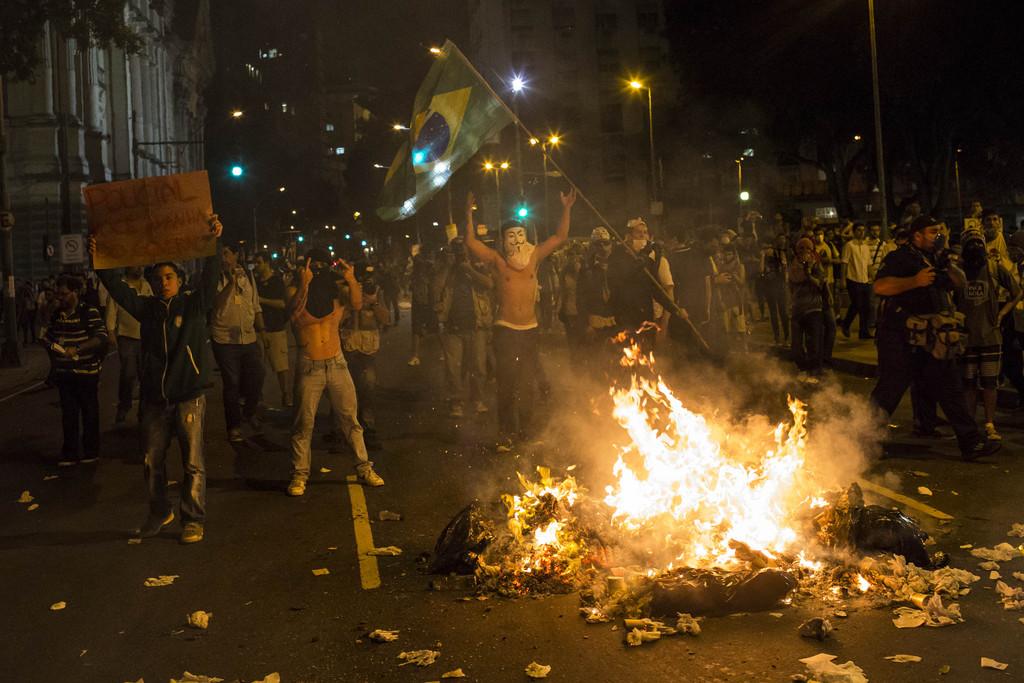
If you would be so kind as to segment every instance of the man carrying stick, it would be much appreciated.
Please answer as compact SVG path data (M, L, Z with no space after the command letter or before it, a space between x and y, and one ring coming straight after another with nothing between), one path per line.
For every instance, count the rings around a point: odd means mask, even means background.
M472 255L494 271L498 303L498 310L494 327L494 347L496 356L499 432L498 453L511 452L513 439L525 436L531 427L532 384L539 370L538 343L538 323L535 310L538 265L567 240L570 226L571 210L576 200L575 188L561 195L563 210L557 231L537 247L527 241L525 227L515 222L502 227L504 255L478 241L473 220L474 195L470 193L467 198L466 246Z

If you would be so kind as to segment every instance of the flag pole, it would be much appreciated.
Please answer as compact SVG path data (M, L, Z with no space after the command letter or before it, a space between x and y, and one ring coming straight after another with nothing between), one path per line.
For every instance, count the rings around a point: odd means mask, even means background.
M492 96L504 109L516 125L531 138L536 137L524 124L513 109L508 106L471 62L453 42L447 41L446 45L478 79ZM709 345L683 310L676 304L674 298L669 296L656 277L646 267L643 271L651 282L662 294L666 301L671 303L671 313L684 321L704 351L710 352ZM576 192L578 197L585 203L615 238L621 244L628 249L624 237L620 235L604 216L593 204L583 191L576 185L555 160L549 157L548 164L554 167Z

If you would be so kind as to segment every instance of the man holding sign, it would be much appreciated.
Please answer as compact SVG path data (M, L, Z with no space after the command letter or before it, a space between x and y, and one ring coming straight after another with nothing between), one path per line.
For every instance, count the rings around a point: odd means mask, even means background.
M203 391L208 375L204 350L207 339L207 318L216 298L220 264L219 253L215 249L204 261L201 281L197 289L187 294L181 292L183 281L179 267L171 261L162 261L153 266L151 280L154 296L142 296L122 280L114 269L95 269L114 301L141 324L141 373L142 431L145 448L145 471L149 492L150 510L146 521L138 531L138 537L153 537L174 520L173 508L167 497L166 453L173 435L177 434L182 454L185 480L181 488L182 544L202 541L204 535L206 482L203 443L206 401ZM208 213L207 220L209 233L203 240L216 242L223 230L216 214ZM96 262L97 240L90 236L89 251Z

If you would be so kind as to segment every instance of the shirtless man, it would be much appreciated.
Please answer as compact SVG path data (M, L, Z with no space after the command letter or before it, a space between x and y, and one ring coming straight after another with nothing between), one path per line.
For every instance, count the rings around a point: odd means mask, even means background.
M382 486L385 482L373 469L364 443L363 430L357 419L357 400L354 384L341 350L339 327L346 307L340 302L338 283L329 266L332 257L323 248L313 248L307 254L306 266L299 272L299 286L290 306L290 316L297 335L298 350L296 408L291 439L292 455L292 477L286 492L291 496L303 496L309 475L311 460L311 440L317 408L323 392L327 390L339 432L344 434L355 454L358 480L369 486ZM349 264L339 260L341 275L348 288L352 310L362 309L361 289Z
M471 192L467 198L466 246L475 257L494 270L498 301L498 311L494 327L499 423L499 442L496 450L503 453L511 451L513 437L522 437L530 425L532 398L532 382L539 371L538 344L538 323L535 312L538 264L567 240L570 225L571 209L576 200L575 188L567 194L561 194L563 212L556 232L537 247L527 241L525 228L516 222L503 227L503 255L481 243L477 238L473 220L474 197Z

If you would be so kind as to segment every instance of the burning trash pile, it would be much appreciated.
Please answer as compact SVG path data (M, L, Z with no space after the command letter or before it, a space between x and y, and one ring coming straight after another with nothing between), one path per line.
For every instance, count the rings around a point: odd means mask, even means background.
M676 622L678 615L715 615L766 610L801 596L843 598L873 592L879 604L910 600L932 620L957 620L956 606L942 607L940 593L955 598L977 576L944 567L947 558L927 552L928 537L914 521L893 509L865 504L859 486L829 491L808 452L807 407L795 398L787 402L792 419L773 426L710 419L687 409L666 383L654 373L653 358L626 348L621 364L631 371L629 386L612 388L613 416L628 437L612 470L614 479L600 499L590 494L569 472L562 479L539 467L536 480L519 475L521 493L502 495L500 507L474 503L457 514L438 539L429 569L432 573L474 575L477 589L510 597L579 591L582 615L592 623L619 617L650 623L633 640L654 640L664 633L695 632L690 621ZM903 556L889 562L861 556L865 553ZM645 617L670 617L675 628Z

